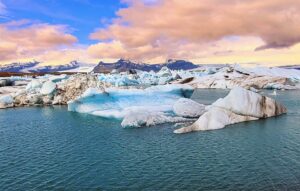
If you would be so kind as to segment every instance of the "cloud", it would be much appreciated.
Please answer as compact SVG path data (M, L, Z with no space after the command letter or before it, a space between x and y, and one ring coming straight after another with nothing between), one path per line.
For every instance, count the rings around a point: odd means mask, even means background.
M178 56L188 54L192 56L203 50L201 45L209 44L230 36L235 36L244 37L253 36L262 39L263 43L252 49L254 50L277 49L290 47L300 42L300 0L245 0L241 1L235 0L187 0L189 1L175 0L147 1L137 0L124 0L130 5L126 8L120 9L117 14L118 16L109 27L97 30L90 35L90 39L102 41L98 44L94 45L89 48L89 52L94 56L107 55L117 57L125 54L133 58L146 58L150 59L158 56L165 55L165 57ZM180 47L189 47L189 52L185 51ZM111 51L104 46L111 47Z
M69 47L73 45L77 42L77 38L68 32L68 27L64 25L53 25L45 23L34 23L27 20L21 20L17 21L13 21L2 24L0 24L0 43L1 41L0 50L0 60L3 62L10 60L20 59L28 57L34 58L35 56L47 51L56 50L66 47Z

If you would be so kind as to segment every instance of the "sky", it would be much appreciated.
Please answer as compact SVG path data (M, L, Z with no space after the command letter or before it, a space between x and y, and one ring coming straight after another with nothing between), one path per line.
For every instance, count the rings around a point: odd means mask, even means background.
M183 59L191 61L197 64L241 64L247 66L254 66L259 65L272 66L300 64L300 0L292 0L177 0L0 0L0 65L18 62L38 61L45 65L52 65L65 64L75 60L86 63L92 63L97 64L100 60L110 62L120 58L129 59L149 63L162 63L168 59Z

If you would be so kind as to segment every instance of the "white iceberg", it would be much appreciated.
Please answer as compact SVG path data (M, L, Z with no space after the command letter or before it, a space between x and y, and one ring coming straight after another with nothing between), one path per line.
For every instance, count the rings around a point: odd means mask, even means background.
M226 97L218 100L209 107L207 107L208 111L201 116L195 123L190 126L181 128L174 131L174 133L185 133L193 131L214 130L223 128L228 125L245 121L257 120L257 119L270 117L280 115L287 112L286 108L282 105L274 100L251 91L246 90L242 88L234 88Z
M284 106L277 102L273 99L245 89L239 87L232 89L230 92L225 98L221 98L212 104L213 107L218 107L226 109L231 111L237 114L251 116L259 118L265 118L275 116L286 112L286 108Z
M213 130L224 128L227 125L233 124L245 121L257 120L258 118L253 117L249 116L244 116L236 114L228 110L220 108L214 107L207 112L202 115L195 123L190 126L181 128L174 131L174 133L180 134L181 133L186 133L194 131L198 131Z

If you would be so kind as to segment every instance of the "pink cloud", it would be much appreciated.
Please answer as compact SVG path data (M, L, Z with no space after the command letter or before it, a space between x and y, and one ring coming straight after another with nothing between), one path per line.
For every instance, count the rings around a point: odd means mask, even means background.
M69 33L67 27L63 25L52 25L45 23L32 23L26 20L22 20L20 21L13 21L8 23L0 24L0 41L2 45L0 47L1 54L0 55L0 60L17 59L19 58L30 57L34 58L35 55L40 54L46 51L53 50L63 47L70 46L77 42L77 38Z
M126 55L135 58L144 57L148 58L163 55L167 57L178 56L182 49L178 46L186 46L191 43L199 45L184 54L192 55L203 50L199 49L200 44L204 44L214 42L228 36L254 36L262 39L264 44L252 49L260 50L274 48L283 48L292 46L300 42L300 0L245 0L241 1L235 0L167 0L153 1L149 4L141 0L126 0L129 6L118 11L117 15L119 16L110 26L104 29L99 29L90 35L91 39L103 41L99 44L94 45L89 48L89 52L94 56L108 55L116 57L121 56L127 51ZM108 40L112 40L119 43L118 48L110 42L104 43ZM147 47L147 51L142 51L143 47ZM107 44L111 49L105 48Z

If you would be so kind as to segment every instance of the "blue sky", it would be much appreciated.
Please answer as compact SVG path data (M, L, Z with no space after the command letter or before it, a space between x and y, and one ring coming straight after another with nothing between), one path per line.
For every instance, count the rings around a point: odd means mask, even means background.
M116 17L116 11L123 7L127 6L118 0L2 0L7 9L7 16L4 18L0 18L2 22L7 22L11 20L18 20L25 19L34 20L38 22L45 22L51 24L59 24L68 25L72 31L72 33L78 38L79 42L83 44L87 44L93 42L89 38L89 34L97 28L103 28L111 23L111 19Z

